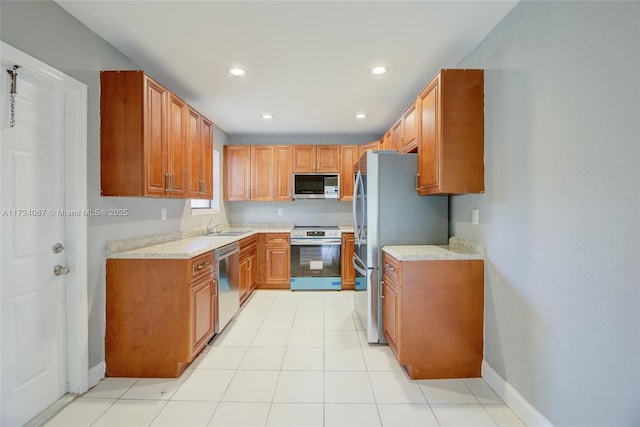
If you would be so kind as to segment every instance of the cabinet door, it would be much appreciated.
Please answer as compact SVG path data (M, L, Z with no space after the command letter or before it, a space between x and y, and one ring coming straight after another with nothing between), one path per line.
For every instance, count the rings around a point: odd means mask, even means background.
M292 146L292 166L293 172L298 172L302 173L315 171L316 157L316 145L305 145L303 146Z
M250 292L257 288L258 280L258 271L257 256L257 252L254 251L251 255L249 259L249 268L250 288Z
M354 254L354 233L342 233L342 244L341 248L342 252L341 268L342 284L341 289L345 290L348 289L355 289L355 278L356 280L355 269L352 263L352 261Z
M290 280L290 250L288 246L286 247L271 247L266 249L267 271L267 282L273 284L289 284Z
M216 306L214 306L215 284L213 277L209 276L203 280L189 286L189 290L190 294L189 299L190 337L192 357L200 350L213 335L214 331L214 323Z
M246 201L250 200L251 164L251 153L250 146L241 146L225 145L224 150L225 180L224 191L226 201Z
M420 95L420 110L419 114L420 120L420 134L418 154L418 171L417 188L420 193L427 191L431 188L437 187L439 183L439 158L440 158L438 105L439 101L439 79L435 78L432 82Z
M241 259L239 265L239 295L241 305L248 296L251 285L250 281L251 279L250 271L249 266L249 257Z
M166 89L145 75L144 81L145 85L144 105L143 109L144 113L144 143L145 195L156 196L164 196L167 170L166 145L166 131L163 124L165 115L164 111L165 99L167 93Z
M401 146L401 151L405 153L413 152L417 151L416 114L416 108L417 100L409 107L402 117Z
M275 146L274 149L274 198L275 201L292 201L292 163L291 146Z
M397 150L399 151L402 147L402 121L401 119L392 126L391 132L391 136L390 149Z
M351 145L349 146L341 146L340 149L340 200L345 201L349 201L353 200L354 188L354 166L358 159L358 145Z
M186 143L189 163L188 170L188 198L202 198L202 186L201 182L202 176L202 159L201 157L203 152L202 148L201 129L201 117L199 113L188 107L187 115L186 138Z
M400 361L399 349L400 307L400 298L398 290L392 283L392 282L385 277L383 281L383 333L390 347L394 352Z
M213 123L203 117L201 117L201 122L200 132L201 144L202 172L201 176L202 184L202 198L209 200L213 199L213 150Z
M340 173L340 147L337 145L317 145L316 148L316 171L321 172L331 172Z
M167 124L167 164L168 182L166 196L171 197L183 198L187 197L188 182L187 181L187 168L183 165L187 164L186 136L187 128L187 104L176 96L169 92L168 99L167 113L168 117Z
M392 135L393 133L392 128L385 133L380 149L386 150L393 149L392 140Z
M273 201L274 185L274 146L251 146L251 200L256 201Z

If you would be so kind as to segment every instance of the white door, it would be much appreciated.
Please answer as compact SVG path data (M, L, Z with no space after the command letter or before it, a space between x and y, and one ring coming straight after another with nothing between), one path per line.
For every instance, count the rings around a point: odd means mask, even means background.
M17 91L15 102L15 127L9 127L10 115L7 71L15 65L3 62L3 120L0 138L1 226L0 263L1 285L1 426L22 425L60 398L67 390L65 323L65 291L66 275L54 275L54 265L67 266L66 250L56 253L52 248L58 243L65 247L65 216L57 210L65 208L65 93L26 68L18 68Z

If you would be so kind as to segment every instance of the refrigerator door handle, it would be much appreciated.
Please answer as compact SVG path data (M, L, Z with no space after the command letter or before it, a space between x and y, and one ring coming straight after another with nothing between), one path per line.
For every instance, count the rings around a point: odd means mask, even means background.
M358 221L357 220L357 207L359 191L359 183L361 179L361 175L359 169L355 179L354 188L355 192L352 203L352 212L354 224L354 240L356 245L359 245Z

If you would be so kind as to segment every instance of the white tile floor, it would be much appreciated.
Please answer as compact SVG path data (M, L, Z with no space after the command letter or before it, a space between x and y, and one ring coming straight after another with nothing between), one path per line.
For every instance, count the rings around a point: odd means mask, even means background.
M427 380L411 381L398 364L391 350L387 346L368 345L360 323L353 315L353 294L349 292L313 292L257 291L221 335L216 337L179 379L152 379L106 378L84 395L67 406L49 422L46 426L233 426L524 426L521 422L482 379Z

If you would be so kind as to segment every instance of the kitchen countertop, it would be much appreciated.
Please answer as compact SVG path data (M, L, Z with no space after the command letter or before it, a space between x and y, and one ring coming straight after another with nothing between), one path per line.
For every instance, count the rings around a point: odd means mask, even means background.
M258 233L289 233L292 227L285 225L280 226L241 226L224 229L231 231L235 229L245 230L250 229L247 233L232 236L206 235L201 234L150 245L128 250L107 249L106 257L112 259L189 259ZM119 244L120 249L124 247L121 242L115 242Z
M382 250L400 261L446 260L484 260L486 253L485 248L481 243L452 236L449 240L449 245L392 245L384 246Z

